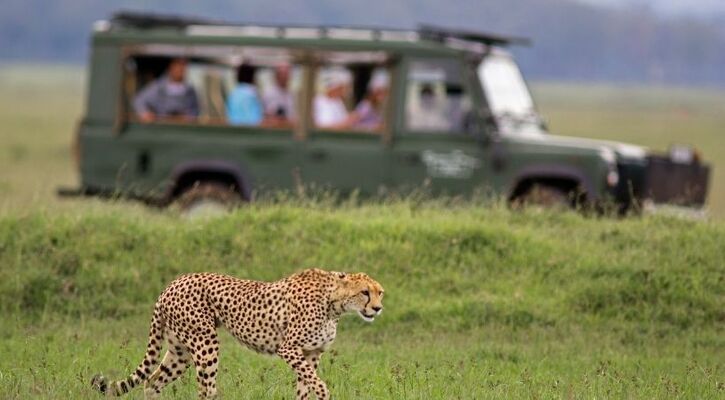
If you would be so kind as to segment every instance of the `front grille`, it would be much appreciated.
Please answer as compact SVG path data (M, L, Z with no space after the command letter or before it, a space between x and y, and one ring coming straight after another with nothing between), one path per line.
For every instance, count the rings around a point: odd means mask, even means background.
M666 203L684 206L702 206L705 202L707 194L710 170L708 165L695 162L688 164L676 163L664 156L653 155L648 157L648 166L646 172L646 188L645 197L650 199L657 203Z
M619 163L617 167L617 171L619 175L619 182L613 193L617 203L621 204L627 208L634 203L640 203L644 196L645 191L646 169L645 165L641 162L637 163Z

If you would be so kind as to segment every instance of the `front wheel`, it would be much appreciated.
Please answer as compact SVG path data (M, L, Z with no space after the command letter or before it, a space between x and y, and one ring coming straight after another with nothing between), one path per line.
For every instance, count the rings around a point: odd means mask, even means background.
M573 201L568 192L560 188L552 186L540 184L534 184L522 195L512 202L516 208L520 208L530 206L536 206L549 209L564 210L573 208Z
M221 215L230 211L239 206L242 202L242 198L239 192L232 186L216 182L198 182L182 192L176 203L183 214L188 217L210 216Z

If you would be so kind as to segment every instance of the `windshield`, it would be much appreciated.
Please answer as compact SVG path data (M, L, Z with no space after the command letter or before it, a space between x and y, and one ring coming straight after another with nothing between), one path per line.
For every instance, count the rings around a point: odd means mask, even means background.
M495 51L483 60L478 69L478 74L491 111L498 124L501 134L534 134L539 135L544 133L541 127L541 121L535 110L532 98L517 66L510 56L504 52Z

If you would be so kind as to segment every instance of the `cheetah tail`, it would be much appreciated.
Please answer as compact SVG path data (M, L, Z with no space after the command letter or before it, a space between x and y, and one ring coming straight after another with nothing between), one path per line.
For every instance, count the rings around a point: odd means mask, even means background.
M125 380L114 381L108 382L106 378L100 374L93 377L91 384L94 389L106 395L117 396L123 395L148 378L159 362L161 346L163 340L164 322L161 317L160 312L156 309L153 316L150 329L147 350L143 360L135 371L128 376Z

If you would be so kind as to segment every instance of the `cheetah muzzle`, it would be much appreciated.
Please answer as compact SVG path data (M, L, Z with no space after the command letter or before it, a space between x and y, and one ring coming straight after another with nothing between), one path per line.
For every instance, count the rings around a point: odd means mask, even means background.
M163 291L154 307L146 353L138 368L124 380L108 381L100 373L92 378L92 387L102 393L114 396L123 395L144 381L145 398L156 398L164 387L179 377L190 365L194 365L200 398L215 398L217 393L216 382L219 346L216 327L223 326L241 343L251 349L261 353L279 355L297 374L296 399L307 399L312 392L320 400L329 400L329 390L316 373L321 355L334 341L339 318L346 313L358 313L363 320L370 322L382 312L383 287L364 273L347 274L316 269L309 269L275 282L243 280L228 276L209 273L183 275L175 280ZM162 344L167 343L165 355L161 358Z

